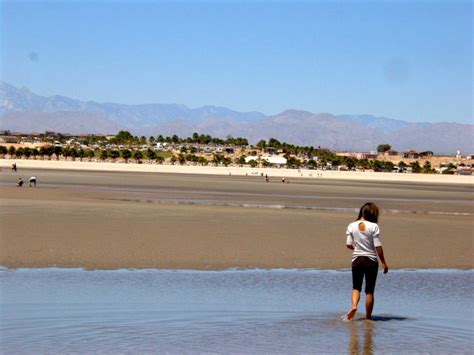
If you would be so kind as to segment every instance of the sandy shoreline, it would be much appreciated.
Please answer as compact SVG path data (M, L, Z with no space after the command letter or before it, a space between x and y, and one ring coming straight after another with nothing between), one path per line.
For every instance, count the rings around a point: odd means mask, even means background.
M345 248L345 228L355 217L354 210L369 198L377 202L384 212L380 222L387 259L391 268L473 268L473 216L472 190L470 186L387 182L378 184L357 182L298 180L291 184L266 183L257 177L163 174L38 170L23 170L18 172L39 176L38 188L15 188L13 183L18 175L7 171L0 172L1 233L0 265L11 268L24 267L76 267L92 269L147 268L214 270L233 268L295 268L342 269L350 267L350 251ZM272 204L302 206L302 209L269 208ZM257 203L267 207L263 208L252 207ZM320 210L310 208L315 206L323 206Z
M445 175L435 174L410 174L363 172L329 171L299 169L273 168L229 167L199 166L188 166L160 164L113 163L101 162L42 160L20 160L0 159L0 168L3 170L10 170L12 162L16 162L19 169L53 169L99 171L168 173L216 175L258 176L262 174L279 178L284 177L290 179L298 178L321 179L332 179L366 181L380 181L434 183L455 184L474 184L474 176Z

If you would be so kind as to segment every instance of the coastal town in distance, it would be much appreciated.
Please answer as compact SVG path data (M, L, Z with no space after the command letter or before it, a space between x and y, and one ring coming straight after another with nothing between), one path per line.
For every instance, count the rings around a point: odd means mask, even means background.
M101 162L151 164L164 164L194 166L228 166L260 168L275 168L344 171L437 174L462 175L472 175L474 160L473 154L463 154L458 150L455 155L437 155L430 151L418 152L412 149L401 152L393 150L390 144L380 143L375 151L361 152L334 151L320 146L297 146L271 138L267 141L263 139L251 145L246 138L228 136L224 139L204 134L195 133L190 137L183 138L176 135L170 136L135 136L127 131L121 131L114 135L83 134L77 135L51 131L40 133L22 133L3 130L0 134L0 153L3 158L14 159L51 160Z

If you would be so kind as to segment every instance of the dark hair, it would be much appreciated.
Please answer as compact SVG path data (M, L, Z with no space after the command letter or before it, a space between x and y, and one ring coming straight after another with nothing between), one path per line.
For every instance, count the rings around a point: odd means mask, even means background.
M373 203L371 202L366 202L360 209L359 214L357 218L357 220L361 219L362 217L366 220L370 222L377 223L378 221L379 214L379 210L377 206Z

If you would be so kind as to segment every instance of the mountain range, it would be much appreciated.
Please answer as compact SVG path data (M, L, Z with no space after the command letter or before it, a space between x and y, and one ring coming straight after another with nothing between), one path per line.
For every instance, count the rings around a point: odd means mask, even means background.
M114 103L99 103L92 101L82 101L59 95L47 97L35 94L26 88L19 88L4 82L0 82L0 129L28 133L49 130L74 134L113 134L122 129L137 135L177 135L182 137L189 136L196 132L218 137L234 136L245 137L254 143L261 139L268 139L272 137L291 144L319 146L337 150L362 151L375 150L378 144L387 143L397 150L415 149L419 151L430 150L438 154L447 153L451 154L459 150L468 153L474 152L474 125L457 123L415 123L370 115L335 115L327 113L315 113L291 109L269 116L259 112L239 112L224 107L204 106L194 109L178 104L155 104L129 105Z

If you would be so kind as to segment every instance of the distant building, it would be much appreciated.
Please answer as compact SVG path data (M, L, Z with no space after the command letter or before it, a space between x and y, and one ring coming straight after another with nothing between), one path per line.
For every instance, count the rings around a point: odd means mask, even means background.
M408 150L404 152L403 153L403 157L407 159L419 159L419 153L413 150Z
M433 152L431 151L423 151L425 152L420 152L419 155L420 158L429 158L433 157Z
M0 143L19 143L21 137L19 136L11 135L11 132L7 130L3 130L5 131L0 131Z
M245 158L245 162L248 163L252 160L257 161L258 161L258 159L266 161L271 164L280 165L286 165L287 163L287 159L283 157L275 156L263 156L259 157L249 156Z
M378 154L374 152L347 152L343 153L339 153L336 155L343 156L359 159L376 159L378 158Z
M389 150L385 152L384 151L384 155L393 156L398 156L399 154L399 152L395 150L389 149L391 150Z
M265 149L266 153L270 154L268 155L273 155L275 154L277 150L275 148L271 147L266 147Z

